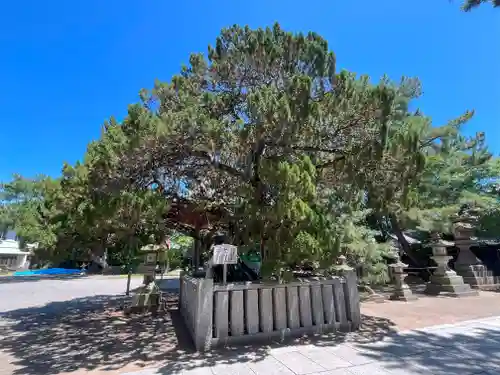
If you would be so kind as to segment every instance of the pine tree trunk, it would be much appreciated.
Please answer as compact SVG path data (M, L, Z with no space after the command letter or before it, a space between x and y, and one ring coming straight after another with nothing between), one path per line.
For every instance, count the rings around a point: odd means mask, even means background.
M392 229L397 238L400 245L403 251L411 258L413 257L409 254L411 252L411 248L403 233L403 232L398 222L396 217L392 214L390 218Z
M394 232L403 251L411 260L417 267L422 268L422 276L426 281L430 275L430 273L426 266L420 261L418 256L414 250L413 250L408 242L405 237L397 219L394 215L390 215L390 220L393 232Z

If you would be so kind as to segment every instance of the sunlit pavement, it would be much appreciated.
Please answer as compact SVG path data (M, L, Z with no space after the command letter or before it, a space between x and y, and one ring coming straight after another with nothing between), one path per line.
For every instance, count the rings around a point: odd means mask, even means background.
M35 278L19 281L12 277L0 279L0 313L20 309L24 309L36 306L41 306L50 303L100 295L117 295L125 293L127 280L124 278L112 278L101 276L88 276L90 277L59 279L39 279ZM133 278L131 281L131 288L137 288L141 283L143 278Z
M157 375L161 374L204 375L235 374L244 375L300 374L323 375L424 375L461 375L478 374L487 375L500 374L500 317L463 322L458 324L437 326L416 330L400 332L375 343L363 344L352 343L330 344L324 342L320 344L282 347L268 350L264 356L257 357L251 352L237 357L228 355L227 361L219 355L216 362L210 360L210 355L184 363L168 364L162 368L146 369L136 372L128 372L123 375Z
M0 284L0 375L90 374L167 375L270 374L377 375L439 375L500 374L500 316L495 317L395 333L387 321L384 328L376 329L377 323L383 328L383 318L372 319L374 327L370 327L369 316L365 317L365 335L348 336L341 340L326 337L304 345L277 345L268 347L264 345L226 350L215 350L207 354L192 354L176 341L174 327L165 320L160 327L153 326L159 322L139 320L139 328L127 325L120 334L116 321L120 322L120 314L107 316L101 305L109 304L124 294L127 280L123 277L87 277L82 279L15 281L4 280ZM122 367L125 363L139 361L148 350L154 359L155 367L133 372ZM162 284L164 290L178 289L178 278L167 278ZM487 300L481 298L447 302L477 305ZM143 278L133 277L131 283L132 290L140 285ZM116 364L116 369L97 370L102 365ZM499 297L491 296L489 305ZM430 315L424 308L421 315ZM400 306L399 313L406 314Z

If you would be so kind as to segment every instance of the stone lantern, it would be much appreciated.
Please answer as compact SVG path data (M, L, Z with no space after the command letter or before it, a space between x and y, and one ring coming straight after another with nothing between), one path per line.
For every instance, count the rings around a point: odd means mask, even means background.
M158 245L146 245L140 249L143 256L143 261L140 265L138 271L144 275L143 284L133 296L132 298L131 305L124 309L125 314L146 312L149 311L156 313L163 310L164 307L162 299L162 295L158 285L154 282L157 271L157 266L162 261L162 257L165 253L164 248Z
M470 207L466 207L462 211L460 215L456 215L456 217L453 221L453 232L455 240L455 246L459 248L459 252L458 257L455 263L455 269L459 275L463 277L465 282L470 284L473 287L477 287L482 284L480 276L486 273L485 267L481 262L474 254L471 250L471 246L477 245L477 238L475 238L475 231L478 221L478 211Z
M156 245L145 245L140 250L143 256L143 261L139 267L139 271L144 275L144 279L143 284L147 285L153 281L154 281L157 269L156 269L158 264L162 264L164 260L164 250L162 246Z
M417 298L412 292L410 288L405 281L406 274L404 273L404 269L409 265L403 263L398 255L396 263L391 264L389 265L393 279L394 284L394 288L393 292L390 297L391 300L408 301L416 300Z
M453 225L453 233L456 239L469 239L475 237L475 232L478 221L479 215L479 211L473 207L468 206L464 206L459 214L454 216Z
M433 233L431 237L432 257L431 257L437 265L437 267L431 277L430 281L427 285L425 292L432 295L445 294L451 296L457 297L478 295L477 291L471 289L469 284L464 283L463 278L454 271L449 268L448 263L452 256L449 256L447 252L447 247L455 245L453 242L443 241L437 233Z

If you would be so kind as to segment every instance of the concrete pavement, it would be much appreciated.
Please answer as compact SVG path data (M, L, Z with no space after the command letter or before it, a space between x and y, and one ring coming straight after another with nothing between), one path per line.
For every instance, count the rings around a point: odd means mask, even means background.
M90 297L100 295L107 295L111 296L124 294L126 287L126 278L109 277L101 276L88 276L90 277L61 279L42 279L34 278L30 281L22 280L17 282L15 278L8 278L0 279L0 313L21 309L44 305L49 303L66 301L78 298ZM141 285L142 278L133 278L131 284L132 289Z
M500 316L450 325L438 326L392 334L390 327L366 329L365 335L358 332L336 340L335 335L318 339L307 345L286 345L259 346L218 350L202 355L191 353L179 344L174 325L167 320L159 322L145 319L123 325L121 315L104 308L125 291L126 278L106 277L90 277L84 279L27 281L20 283L5 279L0 285L0 374L17 375L67 374L196 375L244 374L257 375L287 374L360 375L464 375L477 374L487 375L500 374ZM466 306L475 312L487 305L490 313L498 311L498 294L487 298L472 298L465 300L435 299L427 301L421 299L419 304L383 304L388 308L394 306L395 311L387 316L394 317L396 313L408 319L427 321L432 317L438 320L460 315L460 309ZM133 368L124 366L148 359L157 364L155 368L144 368L140 371L130 372ZM164 280L163 288L178 289L178 280ZM133 277L132 288L137 287L143 279ZM443 305L433 310L433 306L441 302L449 308L443 313ZM385 337L382 341L374 342L375 337ZM365 316L365 328L370 324ZM411 307L413 316L406 311Z
M219 353L215 362L210 354L183 363L166 364L161 368L150 368L135 372L124 373L123 375L269 375L277 374L290 375L464 375L480 374L485 375L500 374L500 317L490 318L403 332L390 336L379 342L363 344L354 340L341 343L324 342L320 344L287 346L270 349L258 357L253 351L237 356L228 354L227 361Z

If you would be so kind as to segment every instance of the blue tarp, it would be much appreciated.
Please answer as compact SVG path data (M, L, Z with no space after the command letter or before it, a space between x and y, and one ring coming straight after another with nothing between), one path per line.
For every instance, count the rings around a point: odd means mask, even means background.
M51 275L73 275L82 273L82 269L72 269L54 268L50 268L48 269L31 270L23 271L19 271L14 273L13 276L30 276Z

